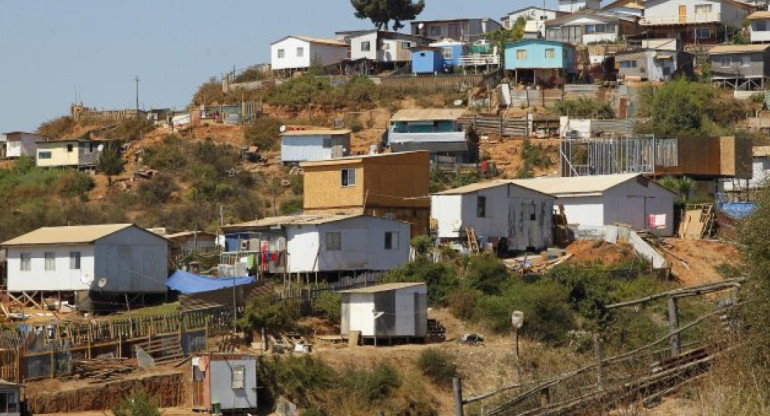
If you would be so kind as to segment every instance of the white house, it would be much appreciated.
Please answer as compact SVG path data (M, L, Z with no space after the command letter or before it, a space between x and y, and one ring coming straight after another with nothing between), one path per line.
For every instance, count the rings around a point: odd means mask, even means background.
M750 23L750 39L752 43L761 43L770 42L770 11L759 11L754 13L753 13L747 17Z
M361 215L325 215L319 214L275 217L223 227L227 239L237 238L241 241L254 241L254 247L249 247L250 251L265 253L264 258L269 262L278 262L282 264L265 264L262 269L292 273L303 273L353 271L384 271L400 266L408 261L410 249L410 224L400 221Z
M307 37L303 36L287 36L271 44L271 68L275 71L301 71L309 69L314 63L319 63L325 67L331 65L338 64L348 57L349 47L346 43L337 40Z
M387 133L387 142L393 152L402 152L423 150L431 152L431 160L435 161L440 157L450 158L454 161L463 162L468 160L469 148L466 138L466 131L461 119L465 112L465 109L452 109L430 108L428 109L404 109L397 112L390 118L390 127Z
M168 242L165 238L132 224L109 224L104 225L44 227L2 243L7 250L8 292L76 292L78 303L107 294L157 294L166 292L165 282L168 275Z
M23 156L35 157L36 155L37 142L46 140L43 136L37 134L18 131L5 133L6 139L6 158L17 158Z
M364 340L389 339L395 338L418 341L423 341L427 335L427 287L425 283L392 283L361 288L342 292L341 315L341 335L347 336L354 331L360 331L360 335Z
M486 17L484 18L464 18L440 20L415 20L410 23L412 35L427 37L437 41L447 38L465 42L473 42L484 37L485 34L492 32L503 27L500 23L490 18Z
M281 161L285 164L296 164L300 162L327 160L334 158L344 157L349 155L351 146L350 130L338 129L305 129L291 130L291 129L281 134Z
M601 0L558 0L558 10L562 12L569 13L574 13L586 9L592 9L597 10L601 8Z
M534 6L531 6L513 11L502 17L501 22L506 29L511 29L515 24L519 18L523 18L529 21L541 21L550 20L564 15L568 13L559 10L555 10Z
M449 190L431 195L431 217L437 226L437 236L441 239L457 239L465 234L465 227L472 227L482 246L505 239L504 246L509 251L521 251L546 248L552 244L552 216L555 197L505 181L485 182Z
M752 149L753 156L752 169L752 178L747 180L733 179L724 180L723 184L725 192L737 192L741 191L754 190L767 187L770 176L770 146L757 146Z
M592 9L588 9L551 20L545 22L545 36L547 40L586 45L601 43L616 43L622 41L626 35L632 35L638 32L636 18L627 16L621 16Z
M372 30L354 33L347 38L350 44L350 55L349 60L352 62L359 62L364 61L376 65L381 69L388 68L392 69L399 64L405 64L412 61L411 52L410 48L428 45L432 40L425 37L395 32Z
M564 206L568 223L586 227L600 227L605 225L628 224L635 230L655 230L663 235L673 235L674 202L676 194L640 174L621 174L577 177L556 177L515 180L511 183L556 197L555 204ZM649 221L652 215L654 222Z
M715 43L719 42L718 35L725 25L729 25L740 28L747 16L755 10L753 6L734 0L648 0L644 2L644 16L640 22L643 29L651 38L670 37L679 37L686 43Z

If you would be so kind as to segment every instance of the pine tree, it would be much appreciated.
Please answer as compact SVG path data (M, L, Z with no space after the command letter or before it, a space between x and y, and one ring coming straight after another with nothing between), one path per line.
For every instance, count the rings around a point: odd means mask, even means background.
M423 10L425 6L425 0L420 0L415 3L411 0L351 0L351 4L355 10L355 16L360 19L370 19L378 30L389 30L389 25L390 21L394 21L392 28L396 31L404 27L403 21L412 20L416 18Z

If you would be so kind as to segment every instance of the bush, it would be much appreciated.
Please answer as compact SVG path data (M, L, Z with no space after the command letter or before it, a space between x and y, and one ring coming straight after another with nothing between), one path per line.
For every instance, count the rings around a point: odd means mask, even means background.
M362 397L371 404L387 398L391 392L401 386L401 377L397 369L392 365L388 363L380 363L372 371L360 370L349 370L343 374L342 384L345 385L352 396Z
M448 294L458 285L458 281L456 273L454 269L451 265L440 263L434 263L424 258L418 258L416 261L408 263L400 268L390 270L383 278L383 283L392 282L426 282L428 291L428 300L430 304L435 305L442 306L446 304Z
M261 117L254 120L254 122L244 131L244 137L246 144L251 145L258 146L260 150L271 150L277 147L280 140L280 127L284 124L281 120L271 117Z
M560 101L554 105L553 110L556 114L563 116L569 116L573 118L586 118L611 119L615 118L614 111L609 103L603 103L590 99L581 97L577 100Z
M37 132L48 140L56 140L64 137L72 133L76 125L75 120L70 116L63 116L43 123L38 127Z
M342 294L328 291L321 294L314 302L314 308L316 312L329 321L339 324L341 321L341 306Z
M126 397L116 406L111 410L115 416L159 416L162 414L159 408L157 399L151 399L147 392L141 390L132 392Z
M289 215L302 213L304 208L304 201L303 197L297 197L282 201L280 204L280 211L282 215Z
M62 196L71 197L78 197L82 199L86 199L88 192L92 190L95 186L93 178L87 173L76 171L69 171L60 176L55 186L57 193Z
M309 355L291 356L282 359L277 357L263 361L260 367L261 379L271 391L286 395L291 400L302 406L307 406L313 390L330 389L336 384L337 375L332 368L320 360Z
M466 288L458 288L450 292L448 296L448 306L454 316L460 319L468 321L475 320L475 314L478 302L483 295L480 291Z
M457 375L457 366L455 365L453 356L437 348L429 348L421 352L418 358L418 366L421 370L423 374L436 384L443 387L450 386L454 377Z
M277 301L271 297L267 296L256 296L249 299L246 305L245 314L242 322L256 331L262 328L267 328L274 331L279 331L285 329L294 329L296 322L301 316L300 306L297 302L289 301Z
M499 294L504 284L510 279L510 275L505 265L492 253L484 253L470 258L466 279L470 286L486 294Z
M151 179L141 182L140 183L137 190L137 195L141 203L148 207L159 205L167 202L171 197L171 195L179 189L176 183L171 176L163 173L155 174Z
M181 172L187 164L186 153L182 141L178 136L172 135L167 135L161 142L155 145L147 147L144 152L144 163L152 169L165 171L171 173Z
M430 252L433 247L433 241L429 236L425 235L420 235L412 238L410 245L415 251L418 256L427 256Z

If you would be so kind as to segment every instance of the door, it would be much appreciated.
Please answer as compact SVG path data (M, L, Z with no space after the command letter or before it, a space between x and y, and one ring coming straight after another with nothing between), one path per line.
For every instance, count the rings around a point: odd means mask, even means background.
M686 5L680 5L679 8L679 23L686 23L686 14L687 16L686 9Z

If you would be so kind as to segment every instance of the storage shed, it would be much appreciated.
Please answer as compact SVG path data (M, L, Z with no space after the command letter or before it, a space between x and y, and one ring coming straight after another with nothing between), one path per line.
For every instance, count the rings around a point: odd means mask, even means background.
M412 72L415 74L429 74L440 73L444 71L444 61L442 49L436 47L424 46L421 46L412 48Z
M427 334L427 287L425 283L392 283L350 290L342 292L341 321L341 336L348 336L354 331L359 331L363 340L392 339L396 338L408 341L424 341Z
M308 161L319 161L348 156L349 154L351 145L350 130L336 129L338 130L326 129L305 129L291 130L281 133L281 159L284 164L295 164Z
M431 195L431 217L435 224L438 238L452 240L464 236L466 227L473 228L482 246L491 243L496 245L503 251L517 251L534 250L546 248L552 244L552 214L555 200L553 196L536 191L505 181L473 184Z
M222 412L235 413L243 413L247 411L253 411L258 408L257 395L257 367L258 357L253 355L233 354L210 354L196 356L192 357L192 400L193 410L208 412L215 414Z
M537 178L510 181L514 184L556 197L556 204L564 206L568 223L586 227L601 227L605 225L628 224L635 230L653 230L665 236L673 235L673 222L675 193L640 174L631 174L605 175L566 178L562 177Z

